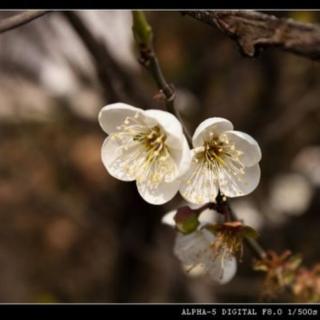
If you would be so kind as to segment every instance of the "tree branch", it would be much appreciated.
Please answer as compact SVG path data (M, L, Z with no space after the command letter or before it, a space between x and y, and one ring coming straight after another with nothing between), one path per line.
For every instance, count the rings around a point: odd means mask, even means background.
M320 60L320 25L302 23L289 19L278 18L272 15L251 11L183 11L182 13L209 25L218 27L223 32L227 34L232 39L236 41L244 55L250 57L256 56L261 48L276 47L286 51L290 52L315 60Z
M144 94L145 90L139 85L127 71L123 69L113 57L105 43L94 35L83 20L77 13L70 11L65 11L63 14L75 31L88 51L92 59L97 75L104 90L105 96L109 102L126 101L133 100L138 104L147 105L151 102Z
M51 11L36 10L38 11L25 11L21 13L11 16L0 21L0 33L2 33L11 30L27 23L46 14Z
M153 36L152 29L148 23L142 11L133 11L133 27L132 27L134 36L139 49L140 56L139 61L149 72L153 78L157 85L165 101L166 109L177 117L181 123L183 127L184 133L187 139L190 146L192 145L192 140L191 136L186 128L179 112L176 108L174 103L175 97L175 91L173 86L168 84L164 76L158 59L153 46Z

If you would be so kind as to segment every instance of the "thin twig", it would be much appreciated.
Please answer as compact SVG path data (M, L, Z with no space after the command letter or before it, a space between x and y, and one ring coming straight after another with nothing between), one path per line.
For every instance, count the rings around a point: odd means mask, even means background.
M249 237L245 237L246 244L248 245L248 246L257 257L257 258L262 260L266 257L267 253L266 252L263 248L259 243L259 242L254 239Z
M277 48L287 51L315 60L320 60L320 26L315 24L298 22L290 19L279 18L275 16L253 11L245 11L233 10L227 11L200 10L196 11L183 11L182 14L190 16L197 20L212 26L218 27L223 32L228 35L231 39L236 41L245 56L252 57L259 53L259 49L268 47Z
M192 145L192 139L190 134L183 124L183 121L179 112L176 108L174 103L175 97L175 91L172 85L169 85L164 76L158 59L154 50L153 49L149 50L145 50L141 47L140 53L141 57L139 62L149 71L161 92L164 95L166 107L169 112L175 115L183 126L184 132L187 138L190 145Z
M167 82L164 76L152 42L152 32L151 28L147 23L144 16L143 12L139 11L133 12L134 16L134 24L133 29L136 40L139 47L140 56L139 61L149 72L153 78L157 85L160 91L164 98L166 107L168 111L176 116L182 124L184 132L190 146L192 145L192 139L190 134L185 126L183 121L179 112L175 106L174 102L175 98L175 91L174 87ZM149 34L143 34L140 37L135 33L137 29L145 33L149 32ZM134 15L138 13L138 18ZM145 35L145 39L141 38Z
M11 16L0 21L0 33L2 33L16 28L44 15L50 12L51 11L37 10L35 11L25 11L21 13Z

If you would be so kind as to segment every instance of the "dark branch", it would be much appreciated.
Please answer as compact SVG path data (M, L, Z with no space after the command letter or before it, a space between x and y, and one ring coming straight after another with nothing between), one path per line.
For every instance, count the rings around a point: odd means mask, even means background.
M320 60L320 25L302 23L289 19L278 18L272 15L251 11L183 11L183 14L188 15L204 23L218 27L223 32L227 34L231 39L235 40L240 47L244 55L251 57L257 55L260 48L275 47L315 60Z
M176 116L180 121L182 125L183 122L179 113L176 109L174 104L175 96L175 91L172 85L169 85L164 76L158 59L154 50L153 47L147 48L140 47L140 57L139 61L149 72L153 78L161 92L165 101L166 107L168 111ZM191 144L191 136L185 128L184 130L186 136Z
M169 85L164 76L156 54L153 49L149 50L145 50L140 48L140 54L141 56L140 61L143 66L149 71L161 92L164 96L167 110L176 116L180 121L184 128L184 132L187 139L190 145L192 140L191 136L188 131L185 127L181 118L180 114L176 108L174 104L175 96L175 91L172 85Z
M140 55L139 61L149 72L152 77L156 83L164 101L167 111L175 115L183 126L184 133L187 139L190 146L192 145L192 139L190 134L185 126L180 114L176 107L174 102L175 98L175 90L173 86L167 82L163 73L156 53L154 49L152 38L153 38L152 28L149 25L142 11L133 11L133 33L135 37L136 42L138 46Z
M11 30L27 23L35 19L40 17L49 12L50 11L42 11L38 10L36 11L27 11L11 16L0 21L0 33L2 33Z
M83 20L77 13L70 11L63 12L63 14L75 31L88 51L92 59L99 80L104 90L105 95L109 102L123 101L124 102L132 100L138 104L147 105L151 102L143 93L145 91L137 82L132 80L133 79L132 75L122 68L115 59L114 59L105 43L94 35Z

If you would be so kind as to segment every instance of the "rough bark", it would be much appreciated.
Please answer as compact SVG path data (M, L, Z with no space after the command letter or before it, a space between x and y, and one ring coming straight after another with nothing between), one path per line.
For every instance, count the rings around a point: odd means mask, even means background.
M253 57L257 55L261 48L275 47L315 60L320 60L320 26L314 24L310 24L298 22L291 19L278 18L272 15L251 11L183 11L183 14L190 16L204 23L218 27L221 31L225 33L232 39L236 41L244 55L249 57Z

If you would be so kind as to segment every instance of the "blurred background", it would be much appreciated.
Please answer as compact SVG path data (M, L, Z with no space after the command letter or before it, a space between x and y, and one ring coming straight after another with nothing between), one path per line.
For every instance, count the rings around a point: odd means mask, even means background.
M173 201L161 207L149 205L139 197L134 183L124 183L109 176L100 161L100 149L105 136L97 123L97 115L102 106L118 100L143 108L162 108L153 81L137 61L137 54L131 31L131 15L129 11L76 11L78 20L74 21L64 13L56 10L26 25L0 35L0 302L258 302L264 275L252 270L252 254L247 248L236 277L226 286L217 286L207 277L190 277L184 273L172 251L175 235L174 231L160 222L165 213L183 204L178 194ZM239 217L259 231L264 246L280 252L287 249L303 255L305 266L320 262L319 228L320 184L320 64L276 49L264 51L257 59L243 58L235 44L218 30L175 12L146 12L155 34L155 48L168 81L174 83L177 93L177 106L191 131L206 117L217 116L229 118L238 130L249 132L259 143L264 154L261 162L262 176L259 187L249 196L233 200L231 204ZM272 14L315 23L320 22L320 12L282 12ZM0 19L18 13L1 11Z

